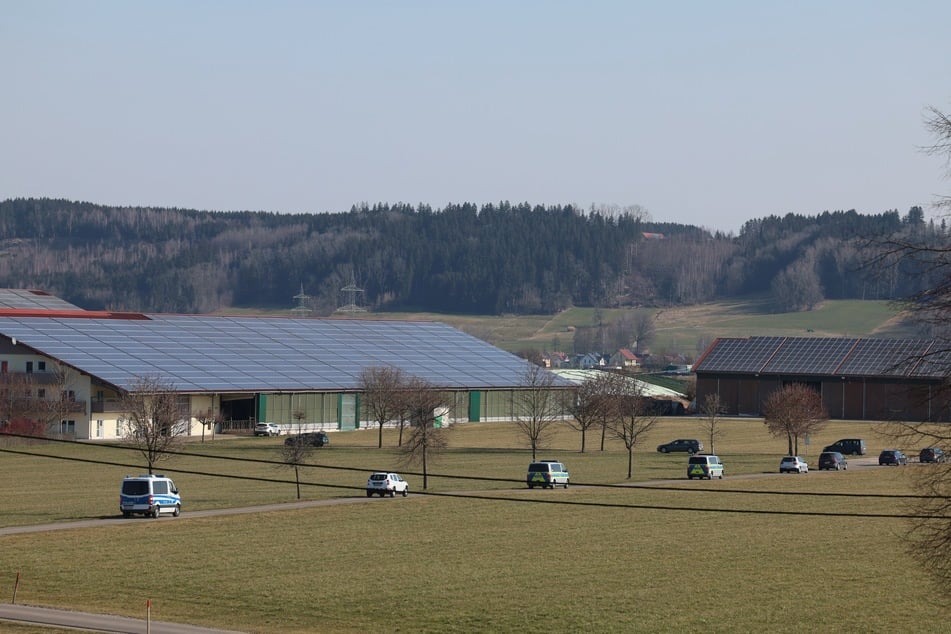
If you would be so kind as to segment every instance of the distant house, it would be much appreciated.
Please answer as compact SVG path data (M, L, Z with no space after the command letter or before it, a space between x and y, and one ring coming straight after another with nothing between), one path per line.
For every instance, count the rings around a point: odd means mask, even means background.
M555 369L569 366L570 361L569 357L566 353L560 352L551 352L543 354L544 367L551 369Z
M620 348L617 352L612 355L610 359L610 366L626 369L632 369L642 366L641 359L633 352L627 348Z
M606 361L603 356L595 353L586 353L577 357L576 363L576 367L582 369L588 369L602 367L606 366Z

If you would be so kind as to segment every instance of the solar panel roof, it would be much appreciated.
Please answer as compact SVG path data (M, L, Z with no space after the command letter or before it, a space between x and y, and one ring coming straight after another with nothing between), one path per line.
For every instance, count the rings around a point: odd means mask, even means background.
M794 375L860 377L880 377L895 376L929 378L945 378L951 369L951 354L933 340L797 337L751 337L747 338L726 338L715 341L693 367L694 372L702 374L708 372L777 375L789 376Z
M15 289L1 288L0 293L0 309L29 309L52 310L80 310L78 307L45 291L32 289Z
M521 383L528 362L443 323L359 320L147 315L148 319L50 316L0 316L0 333L121 388L128 388L141 376L159 376L180 391L334 391L359 389L359 373L366 367L392 366L441 387L468 389L515 387Z

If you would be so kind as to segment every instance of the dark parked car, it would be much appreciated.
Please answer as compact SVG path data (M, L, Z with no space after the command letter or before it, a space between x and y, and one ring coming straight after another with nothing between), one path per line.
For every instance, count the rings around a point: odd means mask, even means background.
M935 447L923 448L919 455L919 461L922 463L942 463L946 461L946 455L942 448Z
M289 446L299 444L316 447L322 447L329 444L329 437L323 432L309 432L289 437L285 440L284 444Z
M855 438L853 439L841 439L830 445L823 448L823 452L837 452L848 455L865 455L867 451L866 445L864 439Z
M847 470L848 466L848 463L845 457L840 452L824 452L820 454L818 461L818 470Z
M694 439L678 439L658 446L657 451L662 453L679 452L685 452L691 454L700 453L704 448L701 441Z
M898 450L890 449L886 449L881 452L879 456L879 466L890 465L907 465L907 459L904 453Z

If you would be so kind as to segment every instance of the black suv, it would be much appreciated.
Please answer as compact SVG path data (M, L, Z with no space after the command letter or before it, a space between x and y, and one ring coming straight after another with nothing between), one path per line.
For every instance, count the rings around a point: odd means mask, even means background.
M290 446L300 444L307 446L322 447L329 444L329 437L323 432L310 432L288 437L283 444Z
M919 455L919 462L924 463L941 463L945 462L946 458L944 451L940 448L936 447L923 448Z
M818 466L818 470L847 470L848 466L848 462L841 452L824 452L819 455Z
M679 452L685 452L691 454L700 453L704 448L701 441L694 439L678 439L658 446L657 451L662 453Z

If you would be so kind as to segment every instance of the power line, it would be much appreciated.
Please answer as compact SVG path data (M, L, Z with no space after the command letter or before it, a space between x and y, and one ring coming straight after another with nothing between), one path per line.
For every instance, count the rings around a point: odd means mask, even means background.
M913 515L907 514L742 509L704 508L650 504L614 503L571 500L548 500L536 498L515 498L483 493L464 493L421 491L413 494L437 497L453 497L457 498L604 508L683 511L692 512L831 517L940 520L951 519L944 516ZM680 487L663 487L648 485L626 485L583 484L575 486L657 490L744 493L782 495L830 495L852 497L875 497L921 499L946 499L941 496L899 495L893 494L820 494L805 492L773 492L711 489L687 489ZM297 485L298 481L292 480L171 468L166 468L162 470L172 473L280 484ZM20 455L136 469L141 465L71 456L59 456L0 447L0 452ZM256 459L238 458L181 452L173 452L179 455L186 455L244 462L251 462L287 466L285 462ZM300 485L363 492L366 487L301 481ZM481 477L428 474L428 477L439 477L521 483L521 480ZM367 468L298 464L305 467L367 472ZM128 449L135 448L110 445L97 445L109 448ZM88 446L84 442L58 441ZM419 473L404 472L408 475L423 476Z

